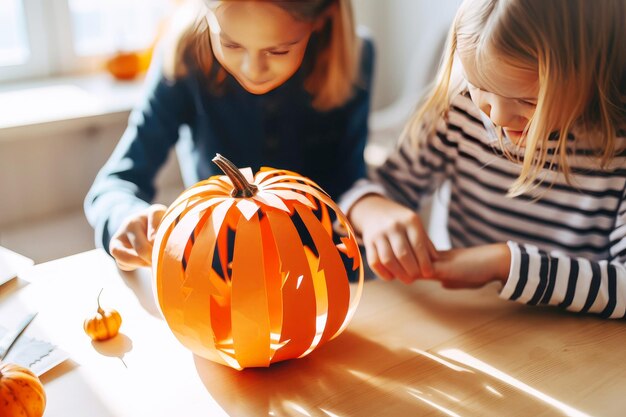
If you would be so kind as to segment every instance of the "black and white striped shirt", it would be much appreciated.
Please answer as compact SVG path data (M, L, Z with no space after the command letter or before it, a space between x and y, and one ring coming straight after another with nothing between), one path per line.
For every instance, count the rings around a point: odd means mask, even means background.
M501 297L529 304L547 304L582 313L597 313L604 317L624 318L626 314L626 153L622 152L613 160L609 169L601 170L596 159L591 158L587 149L572 137L570 158L573 174L571 186L556 170L544 169L545 180L538 190L540 196L523 195L514 199L506 197L507 190L520 173L521 165L506 158L497 143L488 134L478 109L467 95L460 95L454 99L446 122L441 121L436 133L421 142L418 149L408 140L402 140L398 148L376 172L373 181L360 183L344 196L340 205L345 211L360 197L371 192L380 192L417 210L422 200L431 194L448 178L451 183L451 196L449 204L448 228L452 247L466 247L506 241L512 253L509 277L500 293ZM623 148L626 138L620 137L617 145Z

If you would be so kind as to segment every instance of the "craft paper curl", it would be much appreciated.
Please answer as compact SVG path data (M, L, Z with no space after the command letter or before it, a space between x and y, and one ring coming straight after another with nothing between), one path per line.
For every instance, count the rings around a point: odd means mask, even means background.
M240 170L219 154L212 160L226 173L200 182L183 192L168 209L157 231L153 252L153 287L157 301L169 327L181 343L197 355L237 369L249 367L266 367L275 362L305 356L322 344L336 337L345 329L353 315L361 295L364 277L361 257L353 230L345 216L325 192L313 181L294 172L264 167L254 176L249 168ZM342 238L333 231L330 209L348 233ZM349 286L349 270L358 277L358 283Z

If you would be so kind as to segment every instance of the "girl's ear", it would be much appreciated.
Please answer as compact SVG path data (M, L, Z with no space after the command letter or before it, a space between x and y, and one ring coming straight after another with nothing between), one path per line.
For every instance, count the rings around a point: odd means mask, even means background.
M317 17L313 24L313 32L321 31L327 22L337 12L338 4L334 3L329 5L320 16Z

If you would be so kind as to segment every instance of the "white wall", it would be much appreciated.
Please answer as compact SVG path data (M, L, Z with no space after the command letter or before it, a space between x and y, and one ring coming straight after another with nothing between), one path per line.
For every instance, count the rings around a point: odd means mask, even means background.
M373 102L373 109L380 109L390 105L405 93L405 85L408 81L413 89L418 89L430 81L439 61L439 46L461 0L353 0L357 23L368 27L372 33L376 46L376 69Z

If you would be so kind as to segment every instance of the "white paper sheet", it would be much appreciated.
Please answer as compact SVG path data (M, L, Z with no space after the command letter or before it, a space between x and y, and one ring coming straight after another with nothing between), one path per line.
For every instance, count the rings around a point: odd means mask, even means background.
M2 247L0 247L0 285L14 278L23 270L33 265L34 261L24 256L18 254L12 251Z
M5 358L3 362L14 363L29 368L38 376L40 376L65 360L69 357L66 352L54 345L46 341L24 335L21 335L16 341ZM6 333L7 329L0 327L0 338Z

